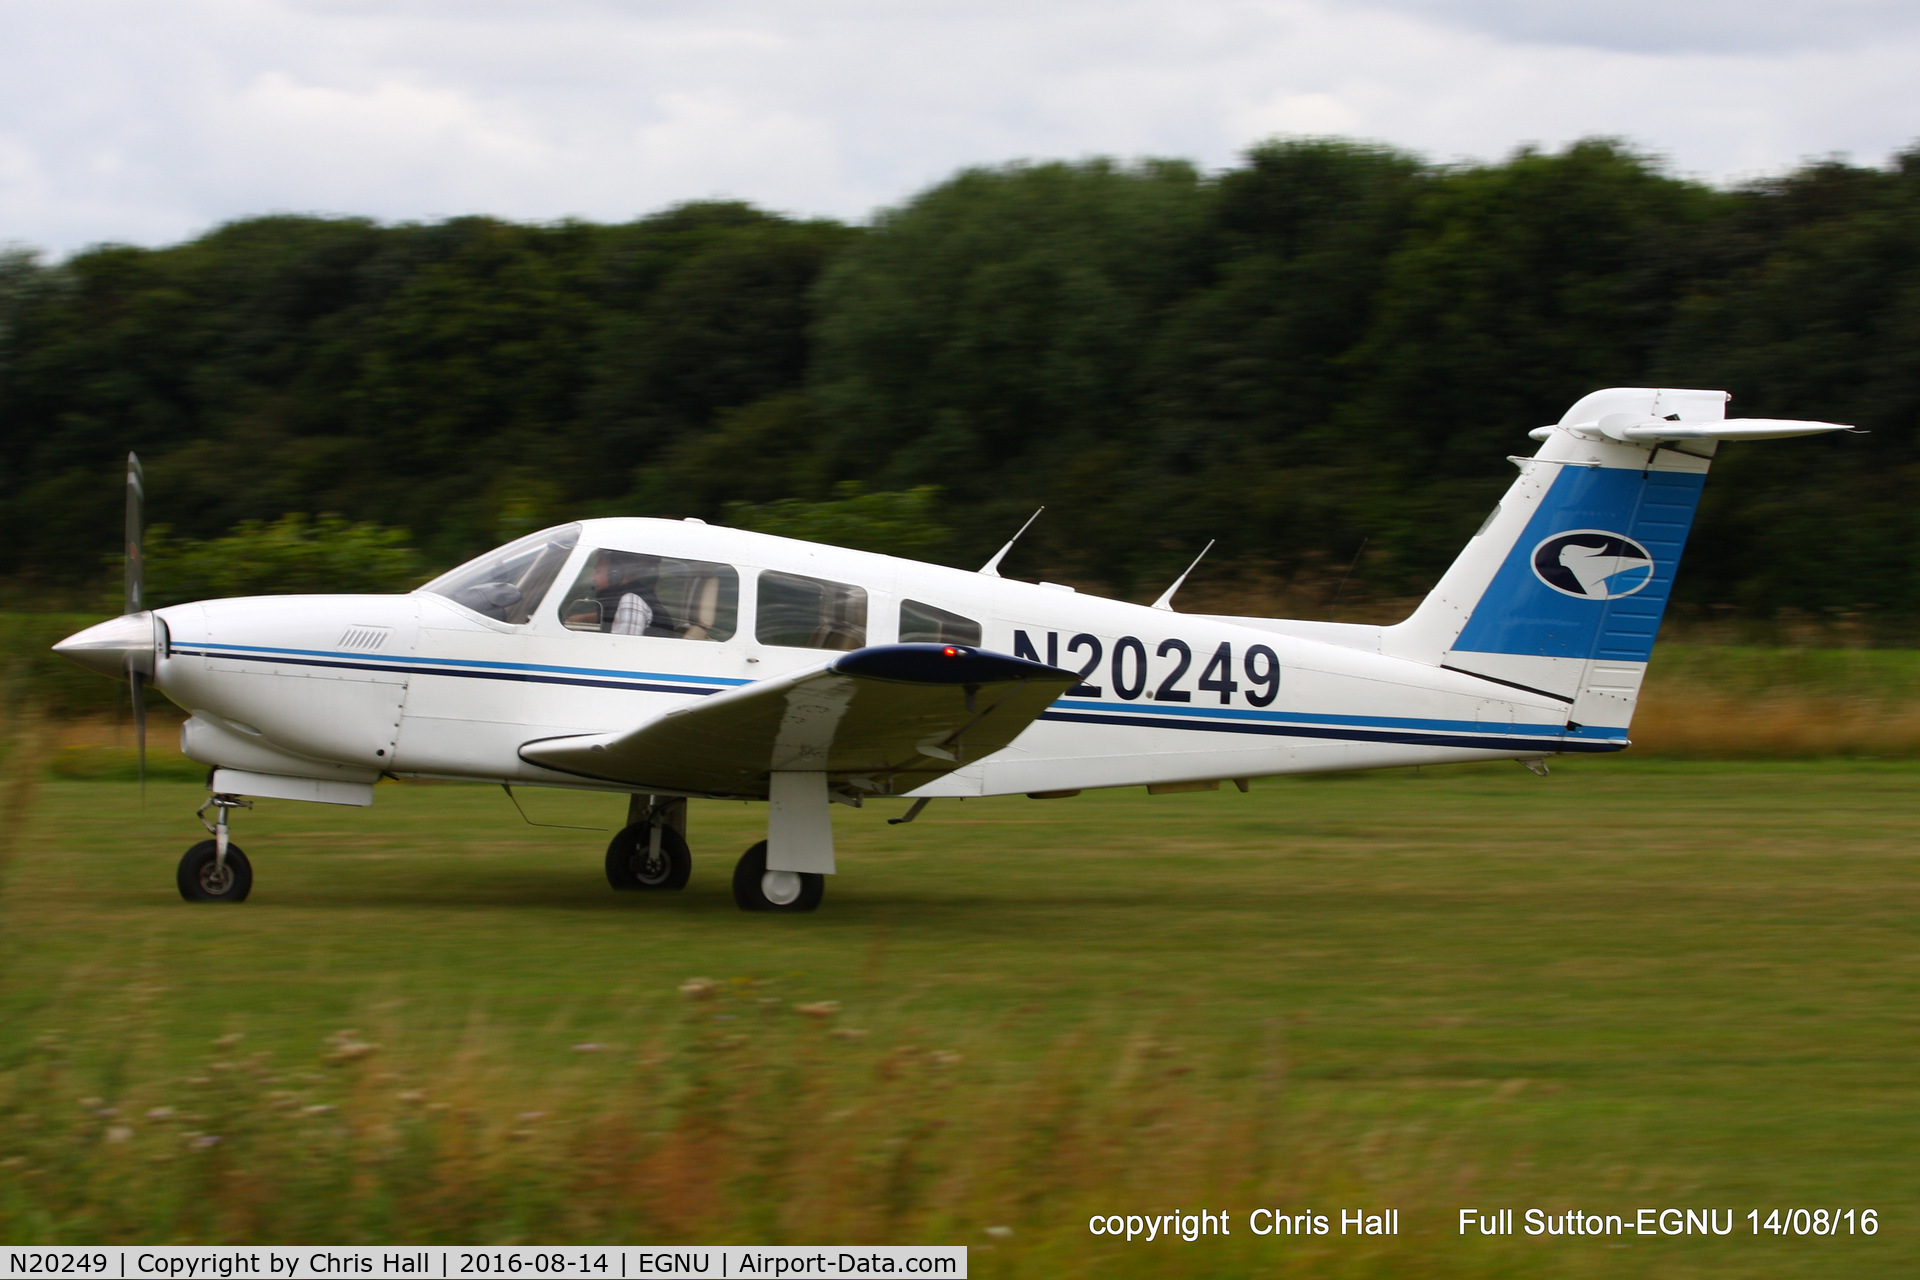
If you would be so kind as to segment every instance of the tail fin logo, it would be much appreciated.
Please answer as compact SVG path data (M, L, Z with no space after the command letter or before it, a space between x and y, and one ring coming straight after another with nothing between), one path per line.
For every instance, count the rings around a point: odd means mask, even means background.
M1650 584L1653 574L1653 559L1645 547L1632 539L1603 530L1577 530L1556 534L1537 545L1532 556L1533 570L1543 583L1559 593L1583 599L1606 600L1634 594Z

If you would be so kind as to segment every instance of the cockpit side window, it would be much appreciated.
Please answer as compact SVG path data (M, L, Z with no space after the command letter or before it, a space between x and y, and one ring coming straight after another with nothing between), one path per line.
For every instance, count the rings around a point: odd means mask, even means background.
M765 645L852 651L866 644L867 592L861 587L773 571L763 571L758 578L756 638Z
M421 590L440 595L492 619L516 625L526 623L548 591L579 539L580 525L570 524L532 534L477 558L427 583Z
M571 630L723 642L734 635L737 625L739 585L736 569L726 565L603 548L589 557L559 609L563 624Z
M900 643L930 643L978 646L982 643L982 627L978 622L935 606L912 600L903 600L900 608L899 639Z

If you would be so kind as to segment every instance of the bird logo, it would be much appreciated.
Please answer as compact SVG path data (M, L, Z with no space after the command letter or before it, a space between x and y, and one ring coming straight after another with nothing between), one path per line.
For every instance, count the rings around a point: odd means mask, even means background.
M1614 599L1639 592L1652 582L1654 559L1643 545L1625 536L1602 530L1577 530L1557 534L1539 543L1532 555L1533 570L1545 585L1562 594L1590 600Z

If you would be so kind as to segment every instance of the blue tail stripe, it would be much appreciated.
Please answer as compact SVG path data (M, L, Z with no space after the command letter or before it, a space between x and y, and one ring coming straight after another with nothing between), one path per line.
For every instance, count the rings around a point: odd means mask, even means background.
M1635 661L1648 660L1705 480L1705 474L1564 466L1469 619L1454 647L1460 651ZM1580 598L1549 587L1533 570L1534 549L1554 534L1588 529L1614 532L1642 544L1654 562L1645 588L1611 600Z

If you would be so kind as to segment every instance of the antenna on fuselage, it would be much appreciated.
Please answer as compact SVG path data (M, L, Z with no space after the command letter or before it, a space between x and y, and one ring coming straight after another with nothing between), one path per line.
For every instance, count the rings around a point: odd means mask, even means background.
M986 576L1000 577L999 566L1004 558L1031 525L1045 509L1043 504L1021 527L1016 534L977 572Z
M1173 597L1189 576L1215 544L1217 540L1211 540L1202 551L1188 567L1166 590L1153 604L1152 608L1171 611Z

